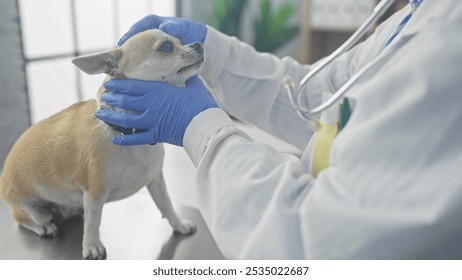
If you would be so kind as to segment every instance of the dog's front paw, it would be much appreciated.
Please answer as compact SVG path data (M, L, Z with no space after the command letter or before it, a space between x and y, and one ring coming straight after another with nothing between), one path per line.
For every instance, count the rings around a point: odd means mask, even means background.
M100 241L99 243L86 246L84 244L83 253L83 258L87 260L101 260L106 259L106 250L104 246Z
M186 235L195 233L195 232L197 229L196 225L191 221L187 220L181 220L181 223L178 225L174 227L174 232L179 234Z

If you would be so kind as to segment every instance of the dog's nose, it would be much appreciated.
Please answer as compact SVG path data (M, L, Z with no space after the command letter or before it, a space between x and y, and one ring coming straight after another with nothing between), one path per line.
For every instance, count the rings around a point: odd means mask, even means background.
M199 54L202 55L204 54L204 51L201 43L197 42L195 43L193 43L189 46L194 50Z

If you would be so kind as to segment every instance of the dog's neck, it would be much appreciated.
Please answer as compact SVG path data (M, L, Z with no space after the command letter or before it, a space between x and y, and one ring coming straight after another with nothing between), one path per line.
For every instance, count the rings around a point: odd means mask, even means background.
M109 81L115 79L115 77L110 75L107 75L105 79L103 81L97 92L96 100L97 100L98 107L104 107L104 108L108 107L101 99L102 94L105 92L104 84Z
M119 79L124 77L123 75L119 75L115 76L107 75L107 76L104 80L97 93L97 100L98 108L101 109L106 109L114 111L118 111L127 112L126 110L115 108L104 103L101 98L103 93L105 92L105 89L103 85L107 82L114 79ZM147 130L128 128L126 128L119 126L107 123L105 123L117 132L119 132L124 135L129 135L139 133L146 131Z

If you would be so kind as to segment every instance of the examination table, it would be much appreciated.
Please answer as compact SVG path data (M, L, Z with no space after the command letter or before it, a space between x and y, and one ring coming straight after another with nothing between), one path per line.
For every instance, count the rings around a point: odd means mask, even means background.
M224 259L212 237L200 213L196 208L184 206L176 207L180 216L195 222L198 229L195 234L188 236L174 234L168 222L162 218L160 213L145 188L133 196L123 200L109 203L104 206L102 221L100 228L101 239L107 250L107 259L114 259L121 260L125 259L136 260L163 259ZM76 218L58 225L59 235L55 238L42 238L16 224L11 215L11 210L8 204L0 198L0 260L33 260L37 259L52 260L67 260L82 259L82 248L83 220Z

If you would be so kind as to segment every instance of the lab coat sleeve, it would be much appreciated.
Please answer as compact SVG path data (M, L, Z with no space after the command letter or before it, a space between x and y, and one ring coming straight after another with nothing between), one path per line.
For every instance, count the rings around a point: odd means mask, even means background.
M304 250L300 245L303 241L300 230L299 209L300 205L313 183L313 178L307 173L299 158L292 155L279 153L268 145L254 142L243 132L236 127L226 113L219 109L209 109L195 117L187 129L184 141L185 149L198 169L199 198L202 212L222 252L229 258L257 259L264 258L304 258Z
M205 60L200 74L202 79L219 106L229 114L240 120L250 123L271 134L292 144L300 149L305 147L312 133L308 128L306 124L296 113L290 104L286 91L282 88L282 80L285 75L290 75L297 84L309 70L309 66L300 64L293 59L288 57L281 59L271 54L258 52L252 47L233 37L227 36L208 26L207 36L204 43L205 55ZM327 86L324 79L319 77L313 84L311 105L319 104L322 90Z

